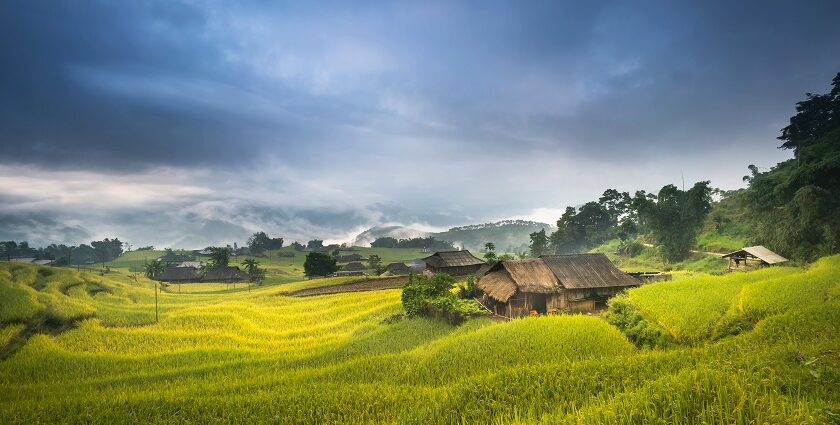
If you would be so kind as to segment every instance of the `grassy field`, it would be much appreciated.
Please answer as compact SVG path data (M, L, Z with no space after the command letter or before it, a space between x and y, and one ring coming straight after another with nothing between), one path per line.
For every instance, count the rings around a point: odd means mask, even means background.
M700 423L759 423L822 424L840 420L840 256L825 258L809 268L776 268L717 277L704 275L648 285L628 292L628 301L647 321L668 331L675 343L667 349L638 349L620 330L599 317L578 315L529 318L502 323L476 318L456 328L431 319L401 319L400 291L391 290L300 298L283 296L284 291L325 284L323 280L235 289L211 284L177 294L172 287L157 295L161 319L155 323L153 283L122 269L103 275L0 261L0 422L9 423L561 423L577 424ZM749 324L721 337L720 324L733 322Z

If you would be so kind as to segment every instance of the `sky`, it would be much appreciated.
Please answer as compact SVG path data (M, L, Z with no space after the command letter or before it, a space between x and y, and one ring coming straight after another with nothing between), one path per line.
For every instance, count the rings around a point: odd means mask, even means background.
M664 185L708 180L721 189L738 189L750 163L765 169L791 156L778 148L777 136L806 92L823 93L840 67L840 3L833 1L593 1L589 2L405 1L386 2L144 1L8 1L0 2L0 240L28 240L31 244L76 243L116 236L135 245L193 248L245 241L250 233L261 230L291 240L347 241L372 225L401 224L427 231L517 217L554 223L563 209L597 198L605 189L656 191Z

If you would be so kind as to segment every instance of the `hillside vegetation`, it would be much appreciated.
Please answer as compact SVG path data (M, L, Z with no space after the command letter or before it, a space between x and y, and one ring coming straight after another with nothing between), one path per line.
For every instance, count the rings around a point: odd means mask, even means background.
M298 298L282 296L289 284L200 293L166 291L158 295L160 321L155 324L153 283L140 276L136 282L125 272L97 275L70 270L0 262L0 344L0 417L7 423L147 423L151 422L234 423L583 423L831 423L840 415L840 256L824 258L808 269L782 267L718 277L704 276L651 284L634 290L614 303L609 320L587 316L557 316L521 319L503 323L475 318L456 328L430 318L401 319L400 290ZM641 329L660 334L660 343L644 344ZM315 280L292 284L297 288L321 284Z

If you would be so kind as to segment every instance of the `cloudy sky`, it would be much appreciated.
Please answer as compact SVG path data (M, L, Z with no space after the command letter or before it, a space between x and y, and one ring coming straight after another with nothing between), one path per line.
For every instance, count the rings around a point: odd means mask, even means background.
M256 229L298 240L315 237L344 241L373 224L403 223L427 230L512 217L554 222L562 208L596 198L605 188L656 190L664 184L705 180L725 189L739 188L748 163L766 168L788 157L775 139L805 92L824 92L840 67L840 3L833 1L494 2L490 1L342 2L90 1L8 1L0 2L0 237L38 243L86 241L116 235L137 245L192 247L243 240Z

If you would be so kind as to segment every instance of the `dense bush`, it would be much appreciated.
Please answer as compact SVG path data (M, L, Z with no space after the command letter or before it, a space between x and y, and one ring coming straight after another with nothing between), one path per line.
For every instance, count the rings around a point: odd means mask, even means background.
M455 282L454 278L448 274L438 273L431 277L411 275L407 284L403 287L402 296L402 303L407 315L411 317L421 315L444 318L452 324L459 324L469 317L483 314L483 310L477 305L475 301L457 298L451 291Z
M640 347L654 348L667 347L673 345L673 338L662 329L646 320L638 310L632 303L627 295L619 295L608 300L608 310L605 316L608 322L618 328L635 344Z

